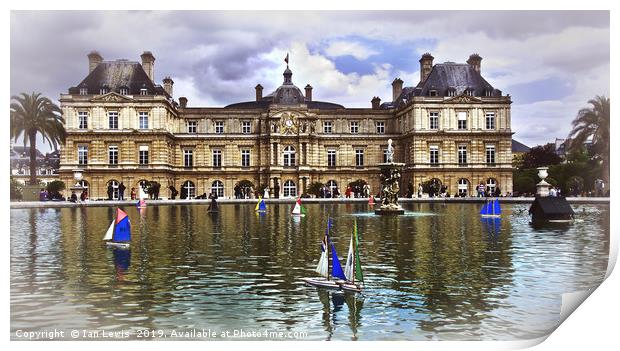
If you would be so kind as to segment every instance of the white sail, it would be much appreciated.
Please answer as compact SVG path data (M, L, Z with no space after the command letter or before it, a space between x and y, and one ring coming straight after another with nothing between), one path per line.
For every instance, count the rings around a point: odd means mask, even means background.
M321 275L321 276L328 277L328 265L327 248L325 248L325 249L322 253L315 271Z
M354 264L353 259L354 261L353 240L353 236L351 236L350 244L349 249L347 256L346 265L344 271L344 273L348 281L353 281L354 273Z
M296 202L293 211L292 209L292 214L298 215L301 214L301 207L299 203L297 202Z
M115 219L113 219L103 239L104 240L112 240L113 236L114 225Z

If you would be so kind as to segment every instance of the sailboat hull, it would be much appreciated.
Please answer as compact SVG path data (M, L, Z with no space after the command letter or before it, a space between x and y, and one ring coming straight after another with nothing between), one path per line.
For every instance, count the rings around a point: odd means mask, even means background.
M318 287L332 289L340 289L340 284L339 284L335 281L322 278L302 278L302 279L306 284Z
M126 242L117 242L107 241L106 244L107 246L121 248L128 248L130 247L130 243Z
M359 285L355 283L352 283L349 282L341 284L341 289L347 292L352 292L361 293L362 291L362 287Z
M486 218L501 218L501 215L499 214L481 214L481 217Z

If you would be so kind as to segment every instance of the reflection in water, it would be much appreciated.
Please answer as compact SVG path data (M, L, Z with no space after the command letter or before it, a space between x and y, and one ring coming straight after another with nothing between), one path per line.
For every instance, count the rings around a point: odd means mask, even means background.
M404 203L408 216L370 216L367 204L320 204L307 204L308 215L302 218L290 216L290 205L270 205L267 213L256 213L253 205L221 205L218 213L207 213L207 205L153 206L139 212L134 204L123 207L132 222L131 250L108 249L101 239L115 214L115 208L11 209L11 330L51 328L165 329L204 328L215 330L252 329L307 332L310 340L361 340L494 339L503 340L538 337L555 327L560 309L561 293L586 289L599 284L605 273L609 243L609 206L575 205L578 222L563 228L531 226L526 205L506 205L501 219L480 219L477 204ZM328 215L333 219L331 238L339 252L346 253L353 223L357 219L366 288L363 296L323 291L300 283L301 277L314 275L320 242Z

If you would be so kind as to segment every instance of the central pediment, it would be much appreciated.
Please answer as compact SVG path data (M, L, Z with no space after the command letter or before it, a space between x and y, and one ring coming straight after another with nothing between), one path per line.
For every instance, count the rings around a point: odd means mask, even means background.
M91 99L91 102L128 102L133 100L133 99L123 95L121 95L115 92L111 92L106 94L97 96Z
M481 99L471 96L465 95L461 95L446 100L443 102L448 103L481 103L482 101Z

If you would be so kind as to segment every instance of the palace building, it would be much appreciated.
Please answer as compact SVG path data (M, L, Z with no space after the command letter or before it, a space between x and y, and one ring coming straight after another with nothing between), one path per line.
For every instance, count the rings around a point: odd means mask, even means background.
M379 97L373 97L368 108L348 108L336 103L313 100L313 87L307 84L302 91L293 82L293 74L287 63L281 86L265 95L260 84L256 85L254 101L236 103L223 107L193 107L184 96L176 100L173 94L173 80L167 76L159 85L154 80L155 57L148 51L141 54L141 62L123 60L105 61L98 52L88 54L89 73L81 82L59 98L66 123L67 137L61 152L60 178L68 185L75 184L74 174L79 170L82 174L81 184L87 188L91 199L107 198L108 184L112 186L116 198L118 185L123 182L128 191L145 180L161 183L160 197L168 198L170 185L180 192L182 198L191 198L214 190L219 196L232 197L236 184L250 182L259 192L268 185L272 197L277 190L280 197L293 197L306 193L312 183L321 182L343 194L348 184L360 179L368 183L373 194L379 193L379 163L384 163L388 140L392 138L395 149L394 161L406 163L402 175L401 196L405 195L410 181L417 191L418 184L432 182L445 186L450 195L474 196L476 186L482 182L489 190L497 190L503 194L512 192L512 162L511 98L489 84L481 75L481 57L473 53L465 63L448 62L433 64L434 57L427 53L420 58L420 81L414 86L406 87L401 79L394 79L392 101L382 103Z

